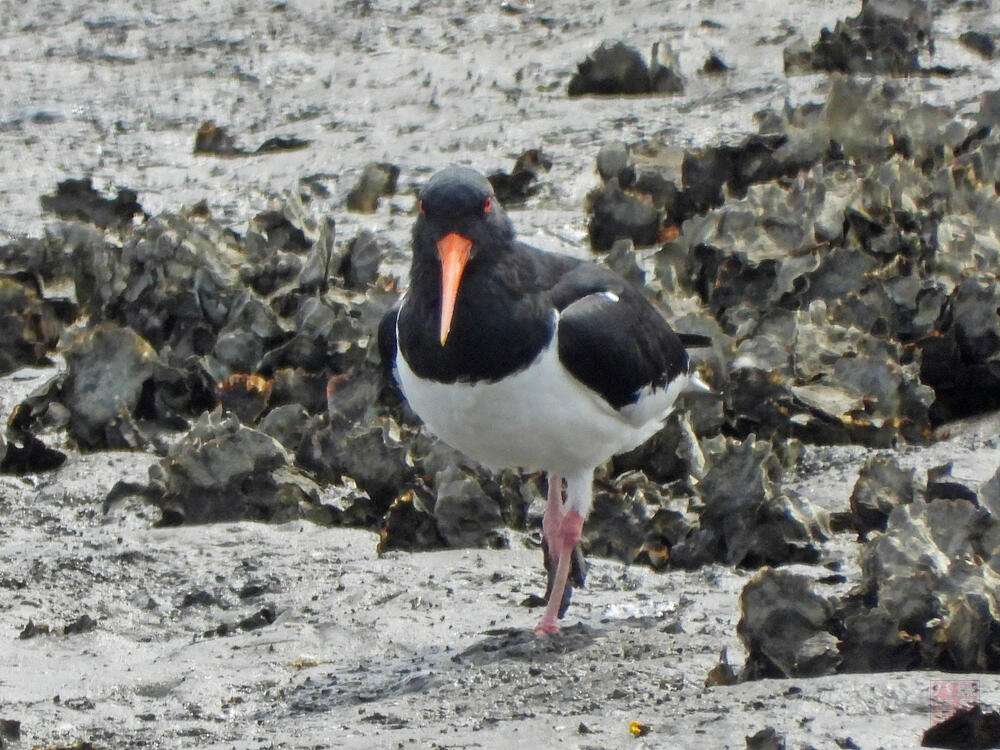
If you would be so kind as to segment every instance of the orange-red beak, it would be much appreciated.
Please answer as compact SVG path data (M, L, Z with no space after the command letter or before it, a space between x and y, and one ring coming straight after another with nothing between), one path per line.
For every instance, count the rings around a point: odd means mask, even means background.
M442 293L440 317L440 343L444 346L450 331L453 314L460 282L464 269L469 259L472 243L469 239L456 233L450 233L438 241L437 245L441 266L441 285Z

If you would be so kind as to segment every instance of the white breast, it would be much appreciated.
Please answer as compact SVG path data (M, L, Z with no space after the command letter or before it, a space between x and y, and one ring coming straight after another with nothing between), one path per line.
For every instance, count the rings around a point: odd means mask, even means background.
M597 394L575 379L559 361L556 336L528 368L495 382L445 384L418 378L412 371L401 352L397 358L398 381L410 405L437 437L479 462L492 468L519 467L528 470L542 470L564 475L591 470L611 456L639 445L658 430L680 392L687 386L687 376L673 380L666 389L644 390L639 401L618 412Z

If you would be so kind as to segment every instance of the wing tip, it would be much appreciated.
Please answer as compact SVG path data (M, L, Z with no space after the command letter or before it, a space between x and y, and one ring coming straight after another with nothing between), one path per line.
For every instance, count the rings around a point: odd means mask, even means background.
M709 396L721 398L722 394L714 389L702 379L697 370L692 369L688 376L688 382L682 392L686 394Z
M706 335L693 333L684 333L678 332L677 335L680 340L682 345L685 349L694 348L706 348L713 346L713 341L711 337Z

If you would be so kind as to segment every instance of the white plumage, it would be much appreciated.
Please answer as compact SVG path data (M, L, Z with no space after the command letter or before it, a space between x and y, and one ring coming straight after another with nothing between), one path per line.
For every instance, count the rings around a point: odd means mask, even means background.
M690 375L673 379L666 388L644 388L638 401L618 411L570 374L558 358L557 334L529 367L495 382L457 383L446 384L418 378L410 369L402 353L397 359L398 380L408 401L436 436L489 468L518 467L527 470L542 470L565 476L591 470L612 455L632 449L654 434L669 414L678 395L693 385Z

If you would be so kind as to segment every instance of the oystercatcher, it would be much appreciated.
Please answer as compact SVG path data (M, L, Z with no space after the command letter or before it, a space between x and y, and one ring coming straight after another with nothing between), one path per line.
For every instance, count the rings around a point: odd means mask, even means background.
M583 557L577 544L592 503L593 469L613 455L634 448L656 432L682 391L707 389L691 368L685 345L705 344L697 335L683 341L636 288L606 268L574 258L542 251L517 241L512 224L483 175L469 168L451 167L434 174L419 195L419 214L413 232L413 253L408 290L379 327L383 362L394 365L397 380L411 407L437 437L488 468L515 467L548 472L548 501L542 525L548 583L546 609L534 632L554 633L569 603L572 583L584 585Z

